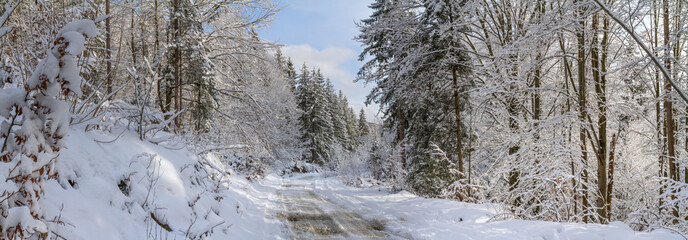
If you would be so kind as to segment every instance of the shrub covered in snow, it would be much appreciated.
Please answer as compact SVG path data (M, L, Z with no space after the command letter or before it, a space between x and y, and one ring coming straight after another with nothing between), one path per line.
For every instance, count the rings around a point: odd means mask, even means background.
M659 229L669 229L673 231L682 232L688 231L688 183L678 182L668 178L656 178L662 183L663 193L657 196L658 202L662 204L658 207L663 210L658 211L648 208L643 208L637 209L629 215L629 223L634 229L643 231Z
M2 145L0 151L0 179L8 179L0 184L0 228L1 238L31 237L48 233L46 226L42 221L44 214L41 204L41 196L44 191L44 181L57 175L53 166L61 147L69 124L69 109L66 102L58 99L58 95L81 95L81 80L77 66L76 56L85 50L85 39L95 37L97 33L96 25L91 20L80 20L68 24L59 31L52 48L47 51L47 57L40 61L23 88L14 88L0 89L0 141Z
M231 168L240 173L247 175L247 179L251 180L253 178L263 178L266 170L266 162L264 158L256 157L252 155L247 156L239 154L235 152L231 155L225 155L225 161Z
M289 164L287 164L285 168L282 171L282 175L287 175L295 173L305 173L320 172L321 170L320 166L305 161L299 160L298 161L294 161Z

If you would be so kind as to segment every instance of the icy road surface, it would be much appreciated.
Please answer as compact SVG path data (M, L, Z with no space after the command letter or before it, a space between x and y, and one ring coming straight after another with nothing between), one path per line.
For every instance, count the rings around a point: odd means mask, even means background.
M313 176L308 176L298 179L292 179L283 184L275 193L274 198L276 209L274 209L276 217L282 220L287 228L288 236L293 239L388 239L387 234L381 231L384 226L379 222L364 219L360 215L330 201L324 199L317 195L314 191L315 184Z

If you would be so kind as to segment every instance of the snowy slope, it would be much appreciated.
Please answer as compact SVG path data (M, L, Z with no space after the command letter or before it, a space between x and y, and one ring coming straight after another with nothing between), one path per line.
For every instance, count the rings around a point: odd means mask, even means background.
M48 182L44 199L48 217L57 219L50 227L53 233L68 239L184 239L205 236L209 239L249 238L271 239L280 234L280 223L274 220L264 219L267 197L272 190L249 182L243 177L232 174L212 154L200 159L189 148L172 144L141 142L135 135L125 131L121 136L96 131L86 132L72 128L67 139L66 149L61 150L58 163L60 182L52 180ZM203 176L212 175L215 180ZM115 128L114 133L123 132Z

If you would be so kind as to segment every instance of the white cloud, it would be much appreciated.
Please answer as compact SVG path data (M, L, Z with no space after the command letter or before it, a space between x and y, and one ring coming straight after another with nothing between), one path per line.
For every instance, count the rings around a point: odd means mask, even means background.
M342 68L342 65L354 59L355 61L356 54L353 50L346 48L328 48L321 50L316 49L308 45L295 45L291 46L286 46L282 48L284 55L290 57L299 70L304 61L309 68L320 68L324 75L330 78L334 81L342 82L346 81L353 82L353 77L347 71Z
M330 78L336 89L342 90L343 94L347 97L351 106L358 112L361 108L365 109L366 115L368 121L379 121L379 117L375 116L378 109L378 105L364 106L365 98L370 91L372 87L359 83L354 82L354 75L351 71L356 71L346 69L345 65L357 61L357 54L354 50L347 48L330 47L321 50L314 48L307 44L301 45L289 45L282 47L282 51L285 56L290 57L298 72L304 62L310 68L319 68L325 77Z

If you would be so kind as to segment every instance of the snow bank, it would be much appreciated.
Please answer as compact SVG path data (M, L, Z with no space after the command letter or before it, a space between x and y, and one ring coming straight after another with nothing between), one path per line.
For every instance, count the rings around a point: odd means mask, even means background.
M176 149L165 147L165 143L155 144L139 140L135 134L119 129L113 129L112 133L94 131L86 132L72 128L57 162L59 181L47 181L44 201L48 219L55 219L48 226L53 233L67 239L184 239L204 237L211 239L273 238L280 235L280 222L263 218L271 189L257 186L228 169L213 155L196 156L192 150L187 148Z

